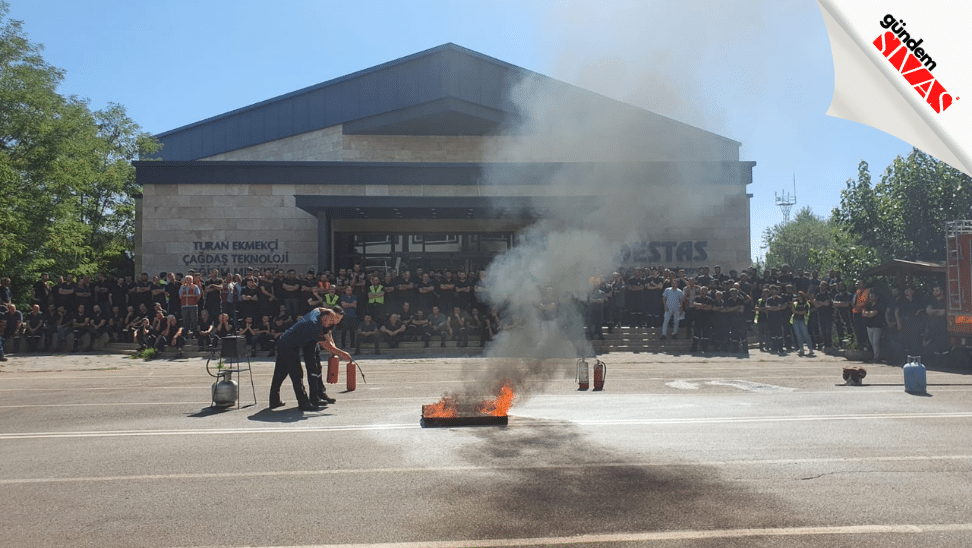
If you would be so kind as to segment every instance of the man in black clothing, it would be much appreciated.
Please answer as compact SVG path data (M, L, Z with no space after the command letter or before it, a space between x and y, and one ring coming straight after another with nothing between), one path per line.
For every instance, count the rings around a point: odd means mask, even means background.
M437 285L426 272L422 277L417 289L417 296L416 309L422 311L427 317L431 312L432 307L436 304L436 295Z
M399 314L391 314L386 322L380 329L383 338L389 348L398 348L404 339L406 326L402 323Z
M54 289L54 303L56 307L63 307L67 310L74 310L74 296L75 286L72 274L66 274L64 278Z
M626 287L627 292L625 301L628 313L630 327L635 328L646 326L645 297L645 286L647 282L643 269L639 267L636 268L633 276L627 280Z
M701 350L704 354L708 350L712 335L712 328L713 324L712 317L713 314L712 307L713 302L705 288L701 288L700 292L692 304L692 307L696 316L692 342L691 352L696 352Z
M789 321L791 314L791 302L780 296L778 285L770 285L770 297L765 301L764 306L767 312L770 343L772 352L784 354L783 347L783 330L790 328Z
M899 330L902 347L907 356L915 356L919 351L921 344L919 315L922 307L916 298L914 287L908 286L897 302L895 312L896 325Z
M91 321L91 338L88 346L87 351L92 351L94 346L95 341L103 335L108 335L109 329L109 317L100 306L100 305L95 304L92 310Z
M34 304L30 313L26 317L25 334L27 342L28 352L37 352L42 338L45 332L45 317L41 310L39 305Z
M374 345L374 354L380 354L379 346L380 336L379 326L372 318L371 313L365 313L363 321L358 326L355 341L355 355L360 354L361 342L372 342Z
M824 350L832 346L833 332L833 307L832 298L828 282L822 281L819 284L819 289L814 298L812 305L816 311L816 316L821 343Z
M79 304L75 313L71 320L71 326L73 334L73 352L78 352L84 336L89 335L89 345L93 342L93 338L90 315L88 313L83 304Z
M740 291L738 282L730 290L729 297L726 301L725 308L727 315L729 327L728 340L728 348L731 353L741 353L748 356L747 325L746 314L747 298L751 303L751 298L747 295Z
M34 284L31 294L32 294L32 304L35 304L39 306L41 311L46 311L49 304L52 304L51 297L51 287L49 274L45 272L42 275L40 280Z

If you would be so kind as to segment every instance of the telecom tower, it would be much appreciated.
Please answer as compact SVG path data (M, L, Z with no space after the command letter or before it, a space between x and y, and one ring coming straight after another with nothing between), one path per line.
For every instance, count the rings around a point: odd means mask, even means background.
M789 217L792 206L797 203L797 199L795 189L795 173L793 179L793 194L787 194L784 189L779 195L774 192L776 204L781 210L784 216L784 224L789 223Z

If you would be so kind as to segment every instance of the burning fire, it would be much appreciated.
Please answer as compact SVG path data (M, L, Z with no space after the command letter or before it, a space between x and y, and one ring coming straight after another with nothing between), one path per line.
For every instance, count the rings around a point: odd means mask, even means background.
M507 415L508 410L512 405L515 394L508 380L500 389L497 398L491 401L482 401L478 409L482 414L494 416L503 416Z
M474 406L477 413L484 415L503 417L507 415L508 410L512 405L515 394L508 380L500 388L496 399L483 401ZM430 405L424 406L424 416L428 418L454 418L458 416L460 407L455 397L445 396L438 403Z

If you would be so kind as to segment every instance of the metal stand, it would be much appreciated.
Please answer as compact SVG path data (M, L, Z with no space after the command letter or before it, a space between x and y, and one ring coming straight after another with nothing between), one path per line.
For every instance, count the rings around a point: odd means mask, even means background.
M252 373L252 366L248 357L245 366L241 360L244 356L245 337L232 336L221 339L218 359L216 355L216 348L212 351L206 365L207 371L211 376L218 378L222 381L231 381L233 372L240 378L242 372L248 372L253 396L253 405L257 404L255 389ZM212 396L211 407L232 407L223 405L217 406L215 399L216 390L212 390ZM210 364L213 359L217 359L216 374L211 369ZM240 399L237 394L236 402L237 408L241 408Z

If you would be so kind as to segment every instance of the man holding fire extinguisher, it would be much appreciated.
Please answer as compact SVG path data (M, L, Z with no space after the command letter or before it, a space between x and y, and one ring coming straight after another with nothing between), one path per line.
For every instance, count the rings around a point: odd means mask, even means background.
M276 408L284 405L280 398L280 388L286 377L290 376L298 403L299 410L316 410L321 402L321 396L328 404L335 401L327 397L323 390L323 384L320 379L320 361L315 358L307 359L307 351L304 356L307 362L311 395L316 397L312 399L304 389L300 359L301 350L317 345L351 363L352 359L351 355L336 347L330 332L343 319L343 310L339 305L332 308L323 307L312 310L280 336L276 346L277 352L273 377L270 390L270 409Z

